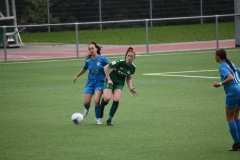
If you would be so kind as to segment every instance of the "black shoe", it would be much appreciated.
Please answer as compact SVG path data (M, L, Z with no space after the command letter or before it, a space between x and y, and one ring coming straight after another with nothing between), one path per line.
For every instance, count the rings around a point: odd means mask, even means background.
M113 122L112 124L111 120L107 120L106 123L107 121L107 125L112 126L113 126Z
M229 148L229 151L238 151L236 150L240 149L240 142L236 143L234 143L232 147L233 148Z
M101 107L100 116L100 118L103 118L104 114L104 107Z

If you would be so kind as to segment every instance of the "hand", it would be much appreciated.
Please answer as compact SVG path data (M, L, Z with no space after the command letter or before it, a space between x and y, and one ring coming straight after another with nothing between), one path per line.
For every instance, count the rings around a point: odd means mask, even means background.
M218 83L216 82L213 82L212 85L216 88L222 86Z
M111 79L109 79L108 82L109 85L113 85L113 83Z
M78 77L76 75L73 80L74 84L75 83Z
M131 93L135 96L136 95L138 95L138 91L134 88L130 89Z

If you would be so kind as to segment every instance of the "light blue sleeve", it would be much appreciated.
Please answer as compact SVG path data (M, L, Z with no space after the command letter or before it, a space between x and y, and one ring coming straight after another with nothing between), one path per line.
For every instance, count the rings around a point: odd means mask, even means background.
M89 68L89 63L87 63L91 60L90 59L86 59L85 61L85 65L84 65L83 69L86 70Z
M226 78L228 74L230 74L232 73L228 71L230 70L228 70L224 67L220 67L219 70L219 71L221 75L221 81L224 81Z

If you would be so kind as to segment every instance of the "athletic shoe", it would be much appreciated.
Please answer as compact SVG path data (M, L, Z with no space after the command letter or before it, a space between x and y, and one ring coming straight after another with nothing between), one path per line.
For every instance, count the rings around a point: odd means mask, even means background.
M106 123L107 121L107 125L112 126L113 126L113 122L112 124L111 120L107 120Z
M96 119L96 124L99 125L101 125L103 123L100 121L101 120L96 118L95 121Z
M234 143L232 147L233 148L229 148L229 151L238 151L236 150L240 149L240 142L236 143Z
M89 111L90 110L85 109L82 115L83 115L84 119L85 119Z
M103 118L104 114L104 107L101 107L100 118Z

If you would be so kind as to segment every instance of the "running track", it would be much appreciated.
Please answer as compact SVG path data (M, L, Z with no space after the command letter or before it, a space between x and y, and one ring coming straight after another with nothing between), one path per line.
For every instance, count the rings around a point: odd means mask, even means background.
M38 59L60 58L67 57L76 57L76 45L73 44L69 45L48 45L50 44L42 45L38 44L34 45L28 45L30 44L22 46L19 48L7 48L7 60L15 60ZM212 49L216 49L216 41L206 41L202 42L195 42L179 43L157 44L153 45L149 45L149 53L156 52L167 52L174 51L195 50ZM122 46L118 45L114 46L115 45L103 45L103 47L101 53L104 55L125 54L126 51L129 46L123 45ZM219 41L219 48L231 48L235 47L235 40L223 40ZM131 46L133 47L136 53L145 53L147 52L146 45L135 45ZM79 57L84 56L87 51L87 45L80 45L79 48ZM4 61L5 60L4 55L4 49L0 47L0 61Z

